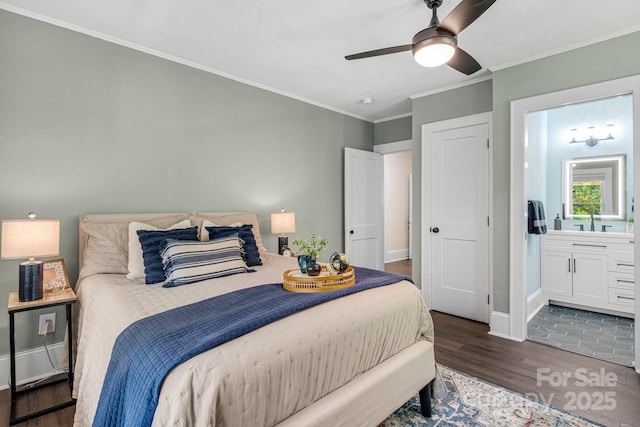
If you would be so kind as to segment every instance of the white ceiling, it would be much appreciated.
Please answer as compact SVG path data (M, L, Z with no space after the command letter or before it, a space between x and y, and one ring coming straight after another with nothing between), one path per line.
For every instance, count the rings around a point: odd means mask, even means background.
M448 67L424 68L416 64L409 52L352 61L343 59L346 54L410 43L414 34L427 27L431 12L421 0L335 0L313 1L289 0L97 0L0 0L0 8L32 17L190 65L370 121L375 121L411 113L411 98L490 77L491 71L640 30L640 0L499 0L483 15L458 36L459 45L474 57L485 68L469 77ZM461 0L445 0L438 14L441 21ZM374 97L374 102L368 106L359 101L364 97ZM638 56L640 49L628 54Z

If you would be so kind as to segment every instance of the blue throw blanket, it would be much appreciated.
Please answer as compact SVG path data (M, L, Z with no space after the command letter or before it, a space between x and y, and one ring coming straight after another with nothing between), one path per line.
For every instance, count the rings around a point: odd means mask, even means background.
M369 269L354 267L357 283L350 287L325 293L292 293L283 289L281 284L262 285L236 291L170 310L136 321L123 331L116 339L100 397L93 426L147 426L151 425L158 402L161 384L169 371L179 364L218 345L234 339L277 320L324 302L371 288L388 285L403 280L411 280L406 277Z

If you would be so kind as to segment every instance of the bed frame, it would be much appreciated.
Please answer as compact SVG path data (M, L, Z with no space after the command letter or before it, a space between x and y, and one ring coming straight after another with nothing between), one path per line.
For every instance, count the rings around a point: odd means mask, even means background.
M415 395L419 394L422 414L427 417L432 417L431 394L433 382L436 377L436 368L433 343L426 341L418 341L364 373L278 424L279 427L310 426L346 426L378 424ZM191 217L205 218L221 225L227 225L238 221L252 224L258 246L261 251L266 251L263 245L256 212L224 212L208 213L192 212L187 213L115 214L95 214L80 216L79 253L79 266L83 266L83 254L88 238L82 227L82 223L142 222L184 214L184 219Z

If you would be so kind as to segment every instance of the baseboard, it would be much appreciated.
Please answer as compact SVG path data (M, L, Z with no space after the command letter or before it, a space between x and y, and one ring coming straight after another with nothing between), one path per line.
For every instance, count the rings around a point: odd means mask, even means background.
M490 331L487 333L490 335L516 341L510 334L510 315L506 313L494 311L490 314Z
M16 379L17 385L28 383L51 375L59 372L52 368L44 347L22 351L16 354ZM0 391L9 388L10 374L10 356L7 354L0 356ZM54 366L56 367L65 349L64 342L59 342L47 346Z
M403 250L389 251L387 252L385 258L385 263L398 261L408 259L409 257L409 249L401 249Z
M527 297L527 323L546 305L548 304L548 298L545 297L541 289L539 289Z

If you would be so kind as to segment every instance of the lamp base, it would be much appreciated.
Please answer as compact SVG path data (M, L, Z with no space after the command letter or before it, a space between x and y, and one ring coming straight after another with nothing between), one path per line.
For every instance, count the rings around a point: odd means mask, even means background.
M35 301L43 298L43 263L40 261L35 261L33 262L24 262L19 265L19 302Z
M284 246L288 246L288 236L279 236L278 239L278 252L281 256L283 253L283 248Z

